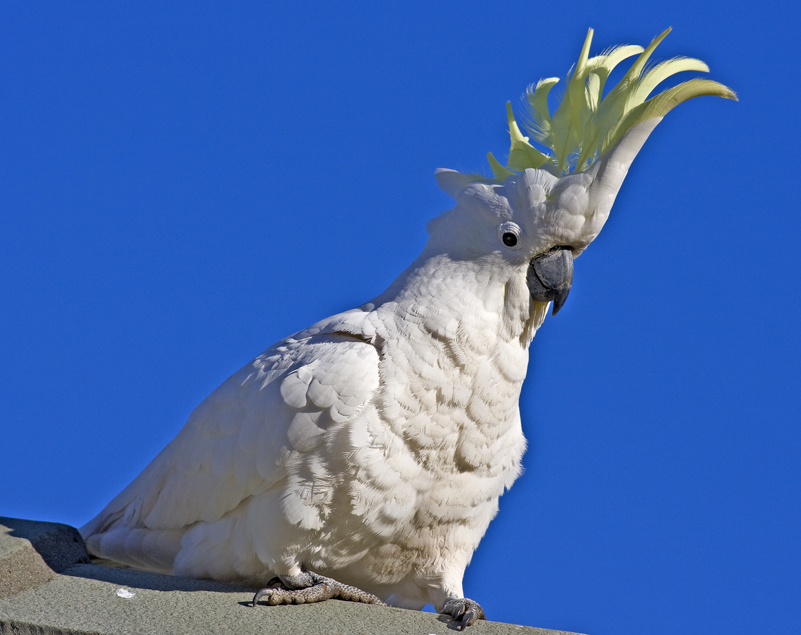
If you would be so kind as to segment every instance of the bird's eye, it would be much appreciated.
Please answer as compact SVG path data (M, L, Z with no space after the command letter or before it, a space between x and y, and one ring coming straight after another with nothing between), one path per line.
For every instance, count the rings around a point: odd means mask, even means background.
M521 228L515 223L511 221L501 223L497 228L497 237L506 247L514 250L519 249L521 244L520 240L521 234Z
M502 236L502 240L505 245L511 247L515 246L517 244L518 240L517 236L511 232L505 232Z

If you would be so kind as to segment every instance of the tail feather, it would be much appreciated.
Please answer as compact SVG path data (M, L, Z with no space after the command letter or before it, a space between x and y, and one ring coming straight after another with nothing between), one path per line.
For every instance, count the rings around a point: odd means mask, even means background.
M181 540L186 529L167 529L161 530L141 528L117 527L102 533L97 533L86 536L87 549L91 554L139 569L168 574L172 573L175 559L181 547Z

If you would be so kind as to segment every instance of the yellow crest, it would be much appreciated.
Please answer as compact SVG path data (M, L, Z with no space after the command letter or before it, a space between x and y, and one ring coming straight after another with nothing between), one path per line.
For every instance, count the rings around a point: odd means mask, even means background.
M726 86L712 80L692 79L648 98L657 85L673 74L684 71L708 72L708 66L698 59L679 57L657 64L646 71L646 64L657 46L669 32L670 28L653 40L646 50L636 44L613 47L600 55L588 58L594 29L589 29L577 63L568 78L565 94L552 117L547 104L549 91L558 82L558 78L548 78L528 87L525 97L526 109L523 125L529 137L523 135L514 117L511 104L507 102L507 113L511 143L508 162L504 168L490 152L488 158L495 179L503 180L513 173L545 166L558 176L584 171L616 145L628 130L646 120L663 116L677 105L693 97L707 95L736 100L736 94ZM602 98L606 81L612 71L621 61L639 53L638 58L619 83ZM549 150L547 155L528 143L531 138Z

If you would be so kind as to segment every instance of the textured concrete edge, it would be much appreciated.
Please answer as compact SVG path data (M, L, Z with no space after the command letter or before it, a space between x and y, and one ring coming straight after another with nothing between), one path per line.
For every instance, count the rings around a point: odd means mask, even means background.
M55 578L56 573L46 565L37 552L29 545L25 545L0 561L0 598L9 597L32 587L39 586Z
M53 579L57 573L77 563L89 563L89 557L84 543L78 531L73 527L58 523L52 523L0 517L0 598L8 597L29 588L43 584Z
M49 626L44 626L0 617L0 635L104 635L97 631L73 630L73 629Z
M235 632L255 635L270 632L304 635L330 635L335 632L355 635L423 633L449 633L454 631L454 624L442 616L388 607L369 607L357 603L333 601L310 605L266 608L262 611L240 610L252 599L253 590L210 581L176 577L124 568L89 564L84 544L76 530L66 525L0 518L0 588L7 589L7 596L0 595L0 634L28 635L116 635L195 632L200 633ZM467 631L487 635L572 635L564 632L493 622L480 622ZM126 589L135 591L129 596L119 592Z
M89 563L89 556L85 544L77 529L66 524L0 517L0 530L6 537L15 538L27 541L39 554L48 567L54 571L59 572L79 562ZM4 552L9 541L3 540L0 546L0 558Z

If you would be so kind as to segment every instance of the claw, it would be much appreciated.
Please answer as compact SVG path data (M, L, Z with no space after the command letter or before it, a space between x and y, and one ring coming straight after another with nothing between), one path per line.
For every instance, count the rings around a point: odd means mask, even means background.
M252 605L255 609L259 600L266 596L269 604L269 600L273 593L274 589L272 588L262 588L256 593L253 599Z
M481 619L486 619L484 612L480 605L474 601L466 598L458 598L454 597L447 600L441 612L441 613L449 615L457 622L460 631L464 630L469 626L473 625L477 621Z
M467 627L472 625L479 619L481 619L478 613L471 609L465 611L460 621L459 630L464 631Z

